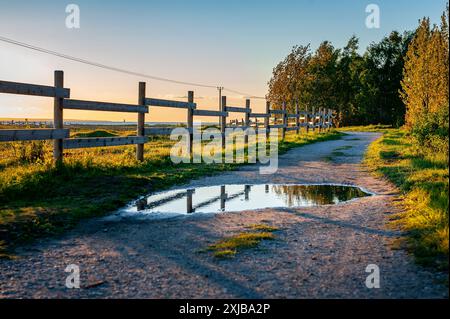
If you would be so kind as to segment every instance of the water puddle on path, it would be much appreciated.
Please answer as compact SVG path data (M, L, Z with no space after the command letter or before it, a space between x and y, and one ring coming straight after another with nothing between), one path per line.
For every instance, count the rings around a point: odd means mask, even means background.
M336 204L371 195L358 187L341 185L320 184L316 185L293 185L269 184L243 185L234 184L226 185L200 187L189 189L181 189L162 192L139 199L129 206L117 213L122 216L142 216L167 217L179 215L198 213L208 213L231 212L268 208L293 207L309 207L323 205Z

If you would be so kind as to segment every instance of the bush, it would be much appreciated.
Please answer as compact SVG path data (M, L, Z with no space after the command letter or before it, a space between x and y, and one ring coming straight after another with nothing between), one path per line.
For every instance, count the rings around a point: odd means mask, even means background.
M45 149L45 141L33 141L31 142L21 143L19 151L19 161L27 163L33 163L44 162L46 150Z
M449 150L449 110L448 106L443 107L437 112L430 113L426 116L424 116L422 120L415 123L412 128L411 133L414 139L417 149L420 153L425 155L440 154L448 160Z

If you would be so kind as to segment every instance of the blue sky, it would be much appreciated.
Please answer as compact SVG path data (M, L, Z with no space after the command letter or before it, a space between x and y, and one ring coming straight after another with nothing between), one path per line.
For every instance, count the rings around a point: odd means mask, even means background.
M23 42L109 65L163 77L193 82L224 86L256 95L265 95L272 68L288 53L293 45L310 43L314 50L323 40L329 40L337 47L342 47L353 34L359 37L362 51L370 43L379 40L393 30L403 31L414 29L422 16L429 16L433 22L439 22L439 18L445 7L446 0L411 1L405 0L378 1L348 0L337 1L295 0L266 1L262 0L192 1L171 0L159 1L8 1L0 0L0 35ZM0 79L12 81L51 84L53 69L65 70L66 86L72 88L72 97L136 103L137 81L146 79L106 71L30 51L0 42ZM0 117L47 117L52 114L49 100L45 99L0 95ZM217 108L216 90L169 84L148 80L149 94L156 97L178 98L185 95L187 90L194 89L200 106L212 109ZM81 12L81 29L67 29L65 25L65 6L71 2L79 5ZM365 9L369 3L379 4L381 12L381 29L367 29L365 25L366 14ZM183 120L184 114L155 112L150 116L156 120ZM93 114L74 111L67 114L71 118L90 118ZM241 96L227 93L234 104L243 104ZM123 115L108 115L108 119L122 119ZM254 108L263 108L262 101L255 101Z

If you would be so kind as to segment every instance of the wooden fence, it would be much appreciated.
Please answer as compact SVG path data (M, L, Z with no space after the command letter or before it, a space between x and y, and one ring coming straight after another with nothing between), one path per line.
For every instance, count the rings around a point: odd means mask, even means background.
M302 126L308 131L316 129L320 132L325 129L329 129L332 125L333 111L329 109L314 109L310 111L300 111L299 103L295 103L295 113L291 114L287 112L287 103L282 103L281 109L271 109L271 104L267 100L265 113L252 113L250 98L245 100L245 106L236 106L228 105L226 96L222 96L220 110L199 110L194 102L194 92L189 90L187 102L150 98L146 96L146 82L139 82L137 104L123 104L119 103L90 101L70 99L70 89L64 87L64 76L63 71L54 71L54 86L50 86L2 81L0 79L0 93L4 93L50 97L54 99L53 129L0 129L0 142L40 140L54 140L53 155L56 162L63 161L63 149L116 146L136 144L136 158L141 162L144 158L144 145L148 140L148 135L170 135L172 128L145 128L145 116L151 106L183 109L187 111L186 127L190 133L190 153L192 154L193 125L195 116L218 117L222 136L222 144L225 148L225 130L229 127L247 129L264 130L268 136L270 130L280 129L283 140L287 131L295 130L298 135ZM70 130L64 128L63 109L116 112L129 112L137 114L137 127L136 136L93 138L70 138ZM244 113L245 118L242 122L227 126L227 119L229 113ZM244 142L249 143L247 134ZM295 119L294 123L290 123L291 119Z

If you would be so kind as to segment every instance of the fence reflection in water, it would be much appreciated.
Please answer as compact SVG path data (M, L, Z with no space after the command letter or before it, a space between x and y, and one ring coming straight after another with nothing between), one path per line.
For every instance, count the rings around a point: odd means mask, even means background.
M150 196L136 201L136 211L144 213L177 213L181 214L202 213L209 213L231 211L237 211L275 207L308 207L320 205L335 204L353 199L370 195L357 187L341 185L277 185L273 184L243 185L233 184L235 185L226 185L192 188L165 192Z

